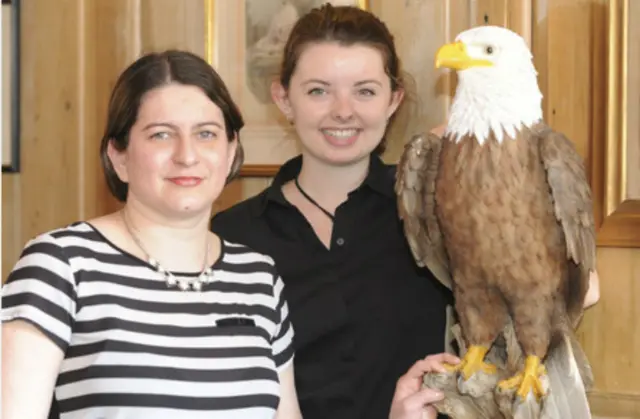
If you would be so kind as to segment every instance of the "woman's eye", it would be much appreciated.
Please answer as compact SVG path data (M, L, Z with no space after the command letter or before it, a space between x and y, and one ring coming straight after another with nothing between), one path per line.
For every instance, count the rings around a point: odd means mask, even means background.
M158 132L151 135L151 138L159 140L165 140L169 138L170 137L169 133L165 132Z
M216 138L216 134L211 131L202 131L199 133L199 137L207 140L214 139Z
M359 90L359 91L360 94L366 96L373 96L375 95L375 91L373 89L366 88L364 89Z
M309 96L310 95L320 95L324 93L325 92L324 89L320 88L313 88L308 91Z

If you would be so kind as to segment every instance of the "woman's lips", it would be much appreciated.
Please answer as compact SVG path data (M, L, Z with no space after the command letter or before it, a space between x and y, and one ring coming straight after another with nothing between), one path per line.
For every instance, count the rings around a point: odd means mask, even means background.
M349 146L356 142L361 131L360 129L323 129L322 132L326 141L333 145L338 147L342 147Z
M189 177L184 176L180 177L174 177L168 178L169 181L179 186L190 187L196 186L200 184L201 183L203 179L199 177Z

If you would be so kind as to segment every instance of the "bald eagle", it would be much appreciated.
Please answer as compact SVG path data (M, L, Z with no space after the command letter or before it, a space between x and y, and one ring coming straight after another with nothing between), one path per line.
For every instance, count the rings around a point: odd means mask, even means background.
M534 396L538 401L547 393L540 377L546 374L545 362L551 358L559 362L556 366L582 391L591 384L590 370L573 333L582 314L590 273L595 271L595 236L591 192L581 158L570 140L544 123L539 86L531 52L522 37L503 27L481 26L462 32L453 43L442 46L437 53L435 65L457 71L458 83L443 136L419 135L409 140L399 162L396 183L399 211L410 247L418 264L429 267L442 282L453 290L457 317L468 349L460 364L449 368L460 374L463 383L477 373L496 374L496 367L484 359L508 323L512 326L522 357L518 370L498 383L500 390L512 389L521 401ZM563 354L562 358L552 358L554 352Z

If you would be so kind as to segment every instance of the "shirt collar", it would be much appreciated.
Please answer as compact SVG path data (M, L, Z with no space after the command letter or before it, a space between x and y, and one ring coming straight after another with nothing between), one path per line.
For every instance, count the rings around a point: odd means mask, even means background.
M302 164L302 155L299 155L289 160L282 165L278 171L272 183L265 191L256 208L256 215L261 215L269 204L271 202L283 205L289 205L284 196L281 189L284 184L292 180L299 174ZM358 190L367 187L376 192L388 198L395 199L394 185L395 181L396 165L386 165L379 156L372 154L370 158L369 172L362 185Z

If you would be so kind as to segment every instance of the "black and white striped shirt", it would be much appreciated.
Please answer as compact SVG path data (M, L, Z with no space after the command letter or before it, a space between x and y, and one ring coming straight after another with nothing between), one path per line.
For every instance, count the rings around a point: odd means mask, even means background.
M288 318L288 308L283 296L283 284L271 259L244 246L223 241L220 259L213 265L214 280L198 292L168 288L160 275L147 263L117 247L85 221L38 236L27 244L2 290L2 320L23 319L33 323L65 353L55 389L62 419L135 418L207 419L226 418L274 418L280 395L278 373L293 360L293 331ZM190 274L174 273L177 277Z

